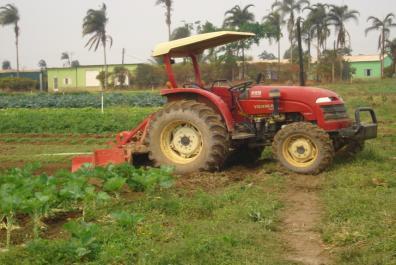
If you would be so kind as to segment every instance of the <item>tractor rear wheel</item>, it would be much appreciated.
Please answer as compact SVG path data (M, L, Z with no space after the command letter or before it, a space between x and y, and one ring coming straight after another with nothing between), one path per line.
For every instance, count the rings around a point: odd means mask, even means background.
M273 153L279 162L288 169L295 172L305 174L318 174L330 165L334 157L334 148L331 140L329 136L325 131L310 123L304 122L298 122L287 125L283 128L275 135L272 147Z
M220 116L211 108L205 104L192 100L181 100L172 102L168 104L161 110L154 115L153 119L150 123L146 140L146 144L149 150L149 158L153 161L155 166L166 165L174 166L176 173L187 173L204 170L211 171L218 169L222 166L228 154L229 148L229 136L225 125Z

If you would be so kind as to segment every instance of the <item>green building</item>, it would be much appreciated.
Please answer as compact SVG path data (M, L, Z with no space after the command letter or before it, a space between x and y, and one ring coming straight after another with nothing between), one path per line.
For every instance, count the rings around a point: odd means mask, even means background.
M59 68L47 68L48 80L48 92L54 92L72 90L83 90L92 91L99 90L101 87L100 81L97 78L100 72L104 71L104 65L86 65L84 66L73 67ZM133 75L136 69L137 64L126 64L122 65L108 65L108 69L109 73L113 72L115 67L122 66L128 69L129 73ZM127 77L125 82L128 86L129 82L129 77ZM113 80L115 82L113 83L117 84L118 80ZM111 82L112 80L108 81Z
M379 55L360 55L358 56L344 56L345 61L349 62L351 67L355 69L355 73L352 77L356 79L377 78L381 78L381 63ZM392 65L392 60L388 55L385 59L384 68L388 67Z

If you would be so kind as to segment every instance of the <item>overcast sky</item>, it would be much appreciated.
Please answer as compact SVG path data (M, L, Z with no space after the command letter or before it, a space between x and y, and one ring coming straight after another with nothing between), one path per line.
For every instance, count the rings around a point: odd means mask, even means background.
M78 59L81 64L101 64L103 60L102 52L88 51L84 46L87 40L82 38L81 29L82 20L88 9L93 8L98 8L103 1L107 4L109 17L108 32L114 39L114 44L109 53L109 63L121 63L121 54L122 48L126 48L126 63L137 63L146 62L150 57L151 52L156 44L167 40L167 29L165 23L164 8L155 5L156 0L109 0L105 1L89 0L0 0L0 6L13 2L19 9L21 18L20 23L21 32L20 41L20 59L21 69L37 68L37 64L40 59L45 59L49 67L61 66L60 54L65 51L73 53L73 59ZM238 4L244 6L251 3L255 5L251 10L259 21L270 12L270 8L274 0L174 0L174 9L172 15L172 28L183 25L183 21L191 22L208 20L217 26L221 26L225 11ZM364 29L369 25L366 21L370 15L382 18L389 12L396 12L396 0L327 0L327 3L340 5L347 4L351 8L360 11L359 25L351 21L347 26L352 38L352 44L353 54L377 54L377 47L378 33L371 33L365 38ZM0 63L4 60L10 60L13 67L15 67L15 51L13 27L0 27ZM276 44L271 45L266 41L262 41L258 47L254 47L249 51L250 55L256 56L264 50L276 53ZM286 36L281 42L283 52L289 45ZM392 30L391 36L396 39L396 31ZM311 0L312 4L321 1Z

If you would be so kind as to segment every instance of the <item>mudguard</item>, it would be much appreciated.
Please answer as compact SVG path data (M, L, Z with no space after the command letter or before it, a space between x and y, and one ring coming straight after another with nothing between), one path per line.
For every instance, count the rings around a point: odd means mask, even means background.
M202 89L194 88L174 88L170 89L165 89L161 90L161 95L165 96L169 99L174 98L179 99L188 98L188 96L196 96L200 99L204 101L208 101L216 108L218 112L222 117L226 125L229 132L232 132L234 129L234 123L232 114L228 106L220 97L213 93Z

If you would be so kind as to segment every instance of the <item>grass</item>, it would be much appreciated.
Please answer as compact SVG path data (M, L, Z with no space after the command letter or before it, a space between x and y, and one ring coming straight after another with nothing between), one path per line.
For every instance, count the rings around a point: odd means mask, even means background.
M22 264L210 264L290 264L284 259L287 251L278 236L282 226L279 217L282 212L282 197L284 186L284 175L270 174L252 169L256 174L248 174L249 170L241 171L238 181L226 174L205 174L179 179L171 190L152 193L123 194L120 200L90 214L90 219L101 225L101 229L97 236L99 249L86 260L79 260L69 249L69 233L64 233L54 239L36 241L24 246L15 247L7 253L0 254L0 264L15 264L15 260ZM367 141L365 150L354 158L339 156L330 169L322 174L324 181L319 192L323 208L322 219L317 228L330 251L335 264L355 265L366 264L396 265L396 259L396 100L396 80L377 81L322 85L340 94L346 102L351 115L354 108L361 106L373 106L380 122L378 139ZM68 165L70 157L35 157L31 154L86 151L100 147L113 138L110 132L96 139L93 135L65 134L62 130L49 129L61 135L0 134L0 165L11 165L38 160L47 165L56 164ZM122 228L109 220L108 212L122 210L144 215L144 220L136 229ZM125 108L110 109L109 125L113 118L128 130L140 112L126 113ZM13 121L31 115L33 121L41 121L34 118L38 109L20 116L10 110ZM265 168L276 168L275 162L266 162ZM62 110L62 115L74 115L73 110ZM99 116L94 110L84 110ZM267 149L264 155L271 156ZM143 109L148 113L152 109ZM44 128L39 133L46 132Z
M291 264L282 259L282 245L276 237L276 232L279 222L278 214L282 206L279 199L280 189L270 183L280 182L270 176L265 177L245 177L243 180L213 189L208 189L203 185L193 192L180 188L134 196L133 200L123 195L121 200L115 201L92 213L88 218L93 220L101 226L100 230L95 236L96 247L90 254L82 259L78 258L71 249L69 235L53 240L41 240L33 241L24 246L15 247L9 251L0 255L0 264L15 264L15 259L20 264L69 264L73 263L98 264L239 264ZM123 210L144 216L144 220L136 227L121 227L110 220L106 213Z
M80 109L68 109L64 108L56 109L39 109L35 110L27 109L6 109L0 110L0 133L55 133L59 134L68 133L90 133L94 134L111 133L129 130L133 128L151 113L158 108L138 108L114 107L106 109L103 115L99 109L88 108Z
M374 82L338 85L330 86L341 94L351 109L360 105L371 106L375 109L379 120L379 134L377 139L367 142L366 149L355 158L339 157L331 170L324 173L326 179L321 194L325 208L323 221L320 226L325 242L333 247L336 258L335 264L396 264L396 149L396 80L387 80L380 82Z

